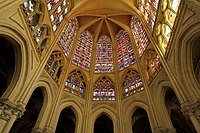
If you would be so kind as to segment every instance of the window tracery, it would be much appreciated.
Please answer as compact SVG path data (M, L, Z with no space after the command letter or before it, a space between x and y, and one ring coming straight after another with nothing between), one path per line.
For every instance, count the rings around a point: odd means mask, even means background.
M116 37L117 50L118 56L119 70L122 70L127 67L136 62L136 61L133 50L132 45L130 41L130 39L129 35L125 30L121 30L121 32L120 30Z
M159 0L140 0L139 3L139 8L140 10L143 14L145 18L145 19L151 28L153 29L156 17L157 11Z
M73 59L72 58L72 63L79 66L80 67L88 71L89 71L91 58L91 54L92 50L93 40L92 36L90 32L86 30L87 31L83 31L80 36L78 40L77 48L76 48Z
M71 93L83 98L85 93L86 85L86 81L83 74L80 70L74 70L76 71L72 71L67 78L64 90L65 90Z
M95 73L104 73L113 72L113 61L112 44L111 39L107 36L103 35L105 36L102 36L98 39L97 46L96 58L95 67Z
M64 60L61 52L59 51L53 51L49 58L45 67L46 70L55 81L58 82L60 80L62 71L63 69L64 64Z
M143 85L142 80L138 73L132 69L128 69L128 70L125 74L122 80L122 87L124 91L124 96L130 96L136 93L141 91L142 89L143 91Z
M68 57L70 51L76 35L77 34L78 26L78 22L76 18L73 18L69 20L67 25L66 26L63 30L58 42L59 45L65 54L66 57Z
M150 40L146 32L142 23L136 16L132 16L131 21L131 29L136 45L138 49L139 55L142 56L142 55L146 49L150 42Z
M161 63L160 59L156 52L157 51L151 50L147 50L149 51L145 52L144 62L145 64L145 69L147 74L145 75L147 75L147 79L150 81L157 75L162 66Z
M31 33L32 37L33 40L37 51L39 55L42 55L43 52L47 47L50 41L50 35L51 33L49 25L43 24L44 14L44 4L39 0L38 1L34 0L26 0L21 6L22 10L23 10L28 27Z
M161 19L163 20L159 22L156 26L156 34L158 42L159 46L160 44L161 49L163 52L164 54L166 51L166 49L168 45L168 42L170 38L173 27L177 14L178 9L180 2L180 0L163 0L163 3L162 1L160 8L161 6L162 17L165 19Z
M112 101L115 100L115 94L114 85L112 81L106 76L104 76L100 78L95 82L93 93L93 100L99 101L104 100L108 100Z
M60 25L65 16L69 11L70 9L71 11L71 1L69 0L49 0L49 2L47 2L47 8L50 13L50 20L52 24L53 31L56 31Z

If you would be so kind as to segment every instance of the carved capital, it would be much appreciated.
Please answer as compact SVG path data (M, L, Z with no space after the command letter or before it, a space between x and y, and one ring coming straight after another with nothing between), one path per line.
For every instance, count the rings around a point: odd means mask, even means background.
M0 99L0 119L3 119L7 121L11 118L12 115L16 115L18 119L19 116L20 118L21 116L25 110L21 105L16 105L8 100L6 99Z
M166 128L158 127L160 128L156 128L155 133L176 133L176 129L172 128Z
M190 117L192 115L194 115L199 122L200 122L200 99L198 100L197 101L197 102L190 104L191 103L184 104L182 105L182 109L181 110L185 116Z

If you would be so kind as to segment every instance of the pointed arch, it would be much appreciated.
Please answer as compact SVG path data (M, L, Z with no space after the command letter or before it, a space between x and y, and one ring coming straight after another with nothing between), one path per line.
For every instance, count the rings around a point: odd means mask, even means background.
M46 71L48 72L51 77L55 80L55 82L59 83L60 80L62 76L62 74L64 63L64 59L63 54L59 51L53 51L48 60L46 65L45 66Z
M86 88L87 88L86 77L82 71L77 69L78 70L75 70L69 73L69 74L66 81L64 90L76 95L83 98L85 94Z
M123 94L125 97L130 96L134 94L143 90L143 85L142 80L138 72L132 69L128 69L123 75L122 82Z
M93 89L93 100L99 100L97 101L102 100L115 100L115 88L114 84L110 78L106 76L103 76L99 78L95 83Z
M113 126L114 132L119 131L120 131L119 126L117 125L119 125L117 116L116 115L114 109L112 109L109 105L105 106L107 105L103 106L97 107L92 110L91 115L89 122L89 125L92 125L89 131L89 133L93 133L94 131L94 126L95 122L99 116L104 115L105 115L111 119L113 123Z

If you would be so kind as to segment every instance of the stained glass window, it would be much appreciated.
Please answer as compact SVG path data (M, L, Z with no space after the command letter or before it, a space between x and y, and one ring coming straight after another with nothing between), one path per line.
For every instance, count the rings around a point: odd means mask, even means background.
M50 19L51 23L52 23L53 31L56 31L60 25L65 16L69 11L71 9L70 5L71 7L71 3L70 2L72 1L66 0L49 0L51 1L47 2L47 8L49 11L50 17L49 15Z
M43 8L41 8L43 4L44 3L33 0L26 0L21 6L22 9L25 15L25 18L32 36L32 38L35 44L37 52L40 54L38 55L42 55L43 52L46 48L50 40L50 27L48 25L44 24L43 25L43 20L44 12Z
M83 74L82 74L80 70L74 70L76 71L72 71L67 78L64 90L65 90L80 97L84 97L84 95L86 87L86 81Z
M118 56L119 70L121 70L129 66L135 62L136 61L133 50L132 45L130 41L130 38L127 32L123 30L122 30L117 34L116 39L117 48Z
M112 44L111 39L107 36L101 36L98 40L97 45L96 60L95 69L95 73L102 73L113 72L113 59L112 48Z
M161 8L162 16L160 17L164 18L156 25L156 34L158 42L158 43L160 47L163 52L164 53L165 53L168 45L168 42L171 36L171 32L173 28L173 24L174 25L177 14L178 9L180 2L180 0L174 0L168 1L166 0L161 3Z
M82 68L88 71L89 71L90 66L91 54L92 50L93 40L91 33L88 31L83 31L80 36L78 40L78 42L76 50L74 54L74 56L72 62Z
M114 85L112 81L106 76L104 76L102 77L96 81L95 86L94 84L93 96L93 100L115 100L115 94Z
M142 90L143 90L143 85L142 80L138 73L132 69L128 69L128 70L125 74L123 78L122 85L122 86L124 90L124 94L125 96L129 96L134 94Z
M153 28L156 17L158 4L159 2L159 0L140 0L139 7L140 11L143 13L145 18L147 22L150 26L151 27Z
M143 26L141 21L135 16L132 16L131 23L131 30L134 37L135 42L138 49L139 55L141 56L147 47L150 42L150 40Z
M145 53L144 61L147 74L147 77L150 82L157 74L162 66L160 60L159 56L157 55L156 51L152 50L149 50L146 52Z
M68 23L62 32L61 37L60 35L59 41L58 43L61 48L65 54L65 56L68 56L70 51L76 35L78 27L78 22L76 18L73 18L69 20Z
M53 51L49 58L45 67L45 68L52 78L57 82L59 81L61 74L64 64L64 62L62 54L60 51Z

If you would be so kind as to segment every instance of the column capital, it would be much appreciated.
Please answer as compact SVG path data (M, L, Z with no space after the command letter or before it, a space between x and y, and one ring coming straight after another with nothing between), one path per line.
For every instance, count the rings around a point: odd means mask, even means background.
M12 115L16 115L17 117L18 118L22 116L25 110L21 105L17 104L15 104L11 102L7 99L0 99L0 119L3 119L7 121L10 120L10 119Z
M155 133L176 133L176 129L172 128L167 128L159 127L155 129Z
M181 111L182 111L185 116L190 117L192 115L194 115L199 122L200 122L200 99L199 99L194 103L185 103L181 105L182 107Z

